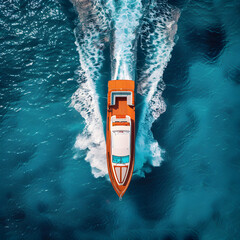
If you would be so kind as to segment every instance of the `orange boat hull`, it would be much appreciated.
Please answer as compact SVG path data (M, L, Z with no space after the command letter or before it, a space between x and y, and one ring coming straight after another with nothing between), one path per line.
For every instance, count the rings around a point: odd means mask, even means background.
M106 137L107 163L110 180L114 189L120 198L124 195L129 185L131 180L134 167L135 145L135 114L134 93L134 89L135 85L133 80L112 80L108 82L108 95L107 114ZM127 164L113 164L113 142L112 129L117 126L122 128L126 127L131 130L129 130L129 145L130 147L129 152L129 159ZM121 148L121 144L120 140L119 143L115 141L114 145L119 144L117 147ZM118 169L118 174L116 174L116 169ZM120 119L128 119L126 121Z

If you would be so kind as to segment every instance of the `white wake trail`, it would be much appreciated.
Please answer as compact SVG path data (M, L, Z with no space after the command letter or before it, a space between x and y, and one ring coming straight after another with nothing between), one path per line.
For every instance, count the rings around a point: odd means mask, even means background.
M111 47L112 79L124 79L135 80L136 58L136 52L137 40L140 32L142 41L141 46L146 55L145 61L145 65L139 74L140 79L137 83L139 93L145 96L145 103L142 109L136 141L135 172L139 175L144 175L144 171L143 167L146 162L150 163L154 166L159 166L162 160L161 155L162 151L157 142L153 137L151 130L152 123L165 111L166 107L161 95L165 85L162 80L163 72L170 58L172 49L174 45L174 38L177 28L176 23L179 17L179 11L171 7L165 3L158 4L153 1L150 5L144 20L141 33L139 30L144 12L146 12L140 1L136 0L117 1L109 0L102 5L101 0L72 0L73 3L79 14L80 25L75 29L76 43L79 56L80 65L79 76L79 87L72 97L72 101L71 105L81 114L85 122L83 131L78 135L75 146L86 154L85 160L89 162L91 166L92 172L95 177L105 176L108 174L106 160L106 148L102 118L99 107L98 94L96 91L96 83L102 78L100 74L104 59L103 51L105 44L109 39L111 31L112 42Z
M91 166L92 172L95 177L104 176L107 174L105 142L102 117L100 113L98 97L96 90L96 83L100 78L100 71L104 60L103 51L104 45L107 40L106 32L108 31L109 23L104 10L99 1L90 2L85 0L78 0L73 2L79 14L80 24L75 30L77 50L79 54L80 67L79 74L79 87L73 95L71 104L81 115L85 121L85 126L83 132L78 135L75 145L75 148L86 151L86 156L85 160L89 162Z
M154 138L151 129L153 123L162 113L166 111L166 105L162 97L162 93L165 87L165 85L162 79L163 73L171 57L171 52L175 44L174 39L177 29L177 22L180 15L180 11L164 2L160 3L152 2L149 7L149 11L144 20L141 36L141 46L146 55L145 64L139 75L138 86L137 92L140 94L145 96L145 100L140 117L139 126L136 138L136 158L135 171L139 174L144 175L143 165L147 162L154 166L160 166L162 160L162 154L165 152L160 147Z
M140 20L142 17L143 11L143 7L141 1L137 0L125 0L123 1L115 2L113 12L112 10L113 22L112 36L111 55L112 70L111 72L112 80L135 80L136 62L136 51L137 41L139 34Z

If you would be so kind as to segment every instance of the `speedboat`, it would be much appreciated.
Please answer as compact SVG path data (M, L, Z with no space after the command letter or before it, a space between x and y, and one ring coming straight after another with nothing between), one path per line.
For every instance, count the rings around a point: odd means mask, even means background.
M128 187L131 180L132 175L134 166L135 144L135 115L134 92L134 81L130 80L112 80L108 82L108 93L107 114L106 137L107 161L109 176L111 182L114 189L118 195L121 200Z

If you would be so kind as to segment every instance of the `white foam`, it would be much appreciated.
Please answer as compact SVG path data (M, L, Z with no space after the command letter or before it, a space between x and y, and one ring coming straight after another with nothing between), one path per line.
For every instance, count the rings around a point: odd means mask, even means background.
M97 0L92 12L87 14L91 15L91 19L86 19L88 17L85 12L81 13L80 18L84 24L78 26L75 31L77 50L79 53L80 68L79 73L79 87L73 95L71 104L81 115L85 121L85 126L83 132L79 134L76 140L75 147L78 149L87 151L85 160L89 162L91 166L92 172L95 177L105 176L107 172L105 141L102 117L100 113L98 97L96 90L96 83L100 78L100 72L104 58L102 49L104 48L103 33L108 27L107 18ZM87 5L86 1L76 1L76 4L84 2ZM94 15L94 21L91 20Z
M94 90L88 83L84 83L80 85L80 87L74 94L72 97L72 105L81 115L85 121L85 127L82 133L79 134L76 140L75 147L81 150L87 150L87 154L85 160L89 162L91 166L93 175L96 177L103 176L107 174L106 158L105 149L105 140L103 131L102 118L99 109L96 95Z
M138 36L138 31L140 24L140 20L143 14L143 10L141 1L135 0L125 0L123 1L115 2L114 9L113 21L112 52L111 54L112 58L112 79L119 80L117 79L135 80L136 56L136 47Z
M156 3L151 3L149 15L144 20L142 32L143 36L141 46L146 54L145 65L139 75L140 77L138 83L138 93L145 96L145 103L142 110L139 123L139 127L136 139L136 154L136 159L135 170L139 172L143 171L143 166L147 161L154 166L160 166L163 159L162 154L166 151L162 150L154 138L151 130L152 124L162 113L166 111L166 105L162 97L162 93L165 87L165 85L162 79L163 73L171 57L171 52L175 44L174 39L177 29L177 21L180 15L179 10L164 3L160 5ZM150 30L154 27L154 31ZM160 9L162 13L159 13Z

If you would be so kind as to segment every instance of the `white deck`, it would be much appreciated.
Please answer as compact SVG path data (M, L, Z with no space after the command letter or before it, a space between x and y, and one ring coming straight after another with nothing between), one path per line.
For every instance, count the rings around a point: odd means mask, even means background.
M112 127L112 155L119 156L125 156L130 155L130 139L131 135L130 130L130 126L116 126Z
M112 116L111 121L111 148L112 152L111 152L113 156L123 157L127 156L130 157L131 155L131 120L129 116L126 116L126 118L116 118L116 116ZM112 164L114 175L117 180L119 185L123 185L126 179L129 169L129 162L127 163L120 163ZM117 125L113 126L114 122L118 122L118 124L125 123L129 123L129 126L123 125Z

